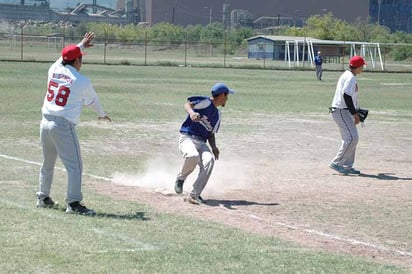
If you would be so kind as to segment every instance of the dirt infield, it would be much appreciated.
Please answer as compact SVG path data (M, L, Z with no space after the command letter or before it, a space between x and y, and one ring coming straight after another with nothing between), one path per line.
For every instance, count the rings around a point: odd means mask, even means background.
M246 120L224 119L223 126L227 124L234 128L244 126L246 122L252 126L242 134L228 130L220 132L217 136L217 142L221 152L221 159L217 162L209 184L202 195L208 205L195 206L183 202L183 196L173 194L173 183L180 161L174 138L163 138L159 147L152 145L154 158L162 159L163 163L155 162L142 174L114 174L113 182L104 183L87 181L100 193L153 206L159 211L213 221L252 232L281 238L308 248L365 257L373 260L405 266L412 269L412 148L411 121L396 122L389 118L384 121L378 121L370 117L364 128L359 127L360 140L355 167L361 170L361 176L339 176L327 167L340 145L340 137L333 121L326 115L306 115L301 117L252 115ZM138 143L129 144L131 150L150 145L147 138ZM160 130L171 132L176 131L178 124L172 124ZM185 182L185 192L190 191L191 178Z

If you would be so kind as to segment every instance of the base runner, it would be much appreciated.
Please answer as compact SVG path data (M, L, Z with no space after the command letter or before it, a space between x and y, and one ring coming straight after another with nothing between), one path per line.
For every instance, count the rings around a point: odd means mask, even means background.
M235 93L223 83L217 83L211 88L211 97L199 96L189 97L184 107L188 114L180 129L179 150L184 159L183 165L177 176L175 183L175 192L179 194L183 192L183 184L188 175L192 173L197 165L199 168L199 173L193 184L193 187L189 195L185 200L193 204L201 204L205 202L200 195L207 183L212 172L215 159L219 159L219 150L216 145L215 138L215 134L219 128L221 119L218 107L220 106L224 107L230 94Z

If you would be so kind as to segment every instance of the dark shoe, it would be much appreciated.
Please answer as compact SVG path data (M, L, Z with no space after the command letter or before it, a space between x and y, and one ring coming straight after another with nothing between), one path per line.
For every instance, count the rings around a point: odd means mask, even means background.
M330 168L338 172L338 173L342 173L343 169L343 167L339 165L332 162L331 164L330 162L329 168Z
M203 204L206 204L206 202L200 195L197 197L199 201Z
M184 180L176 180L175 184L175 188L174 188L176 193L179 194L181 194L183 191L183 186Z
M343 169L346 174L353 175L360 175L361 173L360 171L353 168L345 168Z
M206 204L205 200L203 200L201 196L194 197L189 195L185 200L186 201L192 204L198 205L202 204Z
M75 213L79 214L92 216L96 215L96 212L93 210L88 208L80 203L81 202L76 201L76 202L69 203L67 206L66 213L71 214Z
M46 197L42 199L38 199L37 202L36 206L39 208L53 208L58 207L58 203L54 201L49 197Z
M329 168L330 168L338 172L339 175L346 175L351 174L349 169L350 168L346 169L342 166L336 164L332 162L329 166Z

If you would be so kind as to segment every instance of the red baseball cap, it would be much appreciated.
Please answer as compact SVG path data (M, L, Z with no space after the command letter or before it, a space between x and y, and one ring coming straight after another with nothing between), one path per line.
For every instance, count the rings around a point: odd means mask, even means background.
M74 44L64 47L61 54L64 61L71 61L83 56L84 54L78 46Z
M355 67L361 67L359 66L367 65L367 64L364 59L360 56L354 56L350 59L349 64L350 66Z

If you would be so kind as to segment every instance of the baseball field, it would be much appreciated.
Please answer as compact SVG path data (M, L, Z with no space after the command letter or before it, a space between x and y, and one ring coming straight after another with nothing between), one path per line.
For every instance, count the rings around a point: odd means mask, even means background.
M412 74L372 73L366 71L358 76L360 105L371 110L364 127L359 126L360 139L355 166L363 173L359 176L338 176L327 166L341 144L339 132L328 111L340 72L324 72L323 81L316 81L313 71L288 71L144 66L116 66L87 64L87 59L81 71L90 78L112 123L98 121L94 111L85 108L77 128L84 164L83 194L85 204L97 211L97 216L91 217L65 214L66 172L58 160L51 196L61 204L58 209L39 209L35 207L39 168L42 160L39 139L40 110L45 92L48 63L0 62L0 215L0 273L411 273L412 264ZM216 139L221 154L208 185L202 195L208 204L199 206L189 204L173 192L174 180L181 163L177 147L178 129L185 116L183 105L189 95L208 95L210 87L217 81L223 81L236 91L222 110L222 124ZM191 188L190 177L184 187L186 193Z

